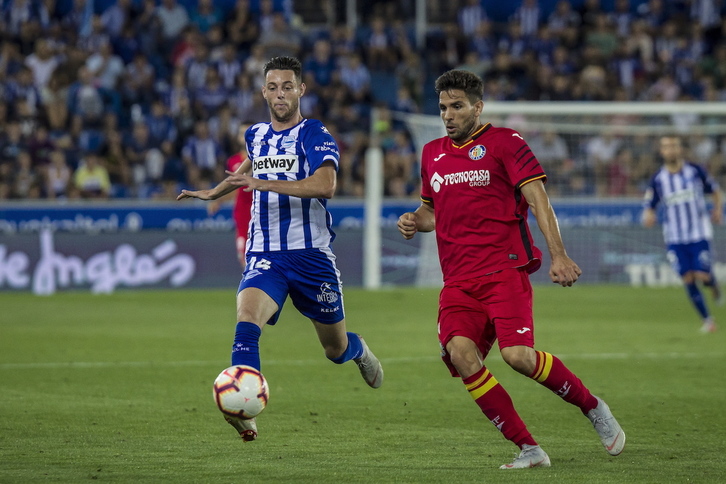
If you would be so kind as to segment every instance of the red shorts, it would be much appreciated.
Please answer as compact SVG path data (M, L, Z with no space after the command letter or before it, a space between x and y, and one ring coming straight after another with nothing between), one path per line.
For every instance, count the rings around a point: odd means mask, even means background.
M458 375L445 349L447 344L453 336L464 336L476 343L483 357L486 357L494 343L498 338L500 348L520 345L534 348L534 329L532 308L533 294L528 274L524 270L509 269L478 278L446 284L440 293L438 323L438 335L442 350L442 358L454 377Z

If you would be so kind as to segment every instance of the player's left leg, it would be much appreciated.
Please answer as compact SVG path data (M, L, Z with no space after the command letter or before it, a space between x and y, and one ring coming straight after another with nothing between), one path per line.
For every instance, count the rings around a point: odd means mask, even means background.
M623 450L625 435L605 404L595 397L576 375L558 358L549 353L534 350L534 323L532 315L532 288L527 274L517 270L519 278L514 273L510 274L507 286L509 299L491 308L495 316L495 325L500 347L500 352L504 361L516 371L534 380L547 388L567 402L579 407L583 414L589 417L599 435L604 446L611 455L617 455ZM600 407L599 403L603 404L596 423L591 415Z
M319 339L328 359L337 364L341 364L353 360L358 366L362 376L368 385L373 388L382 386L384 374L381 364L360 335L346 331L345 321L344 319L336 323L328 324L318 321L312 320Z
M291 300L300 313L309 318L313 323L327 358L337 364L341 364L350 360L354 360L367 384L374 388L380 387L383 381L383 370L379 361L370 350L365 342L358 334L346 331L342 286L339 272L335 264L335 257L329 249L310 250L300 254L290 275L290 296Z

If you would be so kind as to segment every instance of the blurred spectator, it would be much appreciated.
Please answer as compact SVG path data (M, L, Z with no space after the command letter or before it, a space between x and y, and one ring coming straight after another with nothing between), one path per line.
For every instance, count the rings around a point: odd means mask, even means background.
M31 156L27 151L21 151L18 155L12 177L11 197L19 199L36 198L40 198L41 192L41 176L42 171L33 168Z
M547 20L547 25L551 32L556 35L559 36L563 35L566 30L570 28L578 28L581 22L581 18L572 8L572 6L569 0L559 0L556 5L555 10L548 15Z
M50 161L50 155L55 149L55 144L50 138L48 128L41 124L33 131L28 141L28 151L31 157L33 167L36 168L43 169L49 165Z
M336 60L332 52L332 47L329 40L321 37L314 42L312 54L304 61L303 68L303 72L311 74L317 86L325 90L332 82L334 72L337 68Z
M370 90L371 76L368 68L364 65L360 56L355 53L341 60L340 79L350 92L355 103L365 103L370 101Z
M161 0L161 4L156 9L155 14L160 23L162 35L162 40L168 46L177 39L190 22L189 14L183 6L178 4L176 0Z
M68 105L70 114L74 117L80 118L84 125L96 124L100 122L105 109L104 100L101 92L97 86L93 83L92 73L84 66L78 69L78 80L71 85L68 96Z
M105 165L108 172L111 185L111 195L115 197L125 197L131 195L132 179L132 174L124 152L124 139L121 133L115 129L109 129L106 133L106 142L102 155L106 162Z
M236 0L231 19L226 23L226 30L227 38L235 47L241 56L247 56L258 39L260 34L257 16L251 11L250 0Z
M219 8L215 6L212 0L198 0L196 9L193 9L190 15L190 22L202 33L207 33L212 27L221 23L222 19L222 12Z
M526 38L536 35L540 23L541 11L537 0L522 0L521 5L516 10L514 14L514 20L518 25L522 36Z
M135 104L140 104L144 106L149 106L154 95L155 70L144 53L139 52L135 56L132 62L126 65L123 72L122 77L121 91L123 95L125 104L128 106Z
M193 92L205 86L208 68L213 66L210 61L208 48L202 40L197 40L193 45L193 55L183 65L185 72L187 87Z
M221 181L224 173L223 154L220 146L211 136L207 122L199 119L194 126L194 135L189 138L182 150L182 159L185 165L189 183L193 186L200 189L209 187Z
M194 110L199 117L206 118L217 114L221 106L227 102L228 96L228 91L224 87L220 79L218 71L213 67L207 68L206 80L203 86L197 89L192 92L192 97L194 104Z
M101 15L100 19L106 31L113 40L120 37L125 26L131 19L132 15L132 0L116 0L105 9Z
M614 10L610 15L610 22L614 27L616 35L620 38L627 38L630 33L632 24L635 17L631 10L630 0L615 0Z
M364 46L366 58L366 63L371 70L378 71L390 70L394 68L396 61L394 51L384 18L376 17L371 20L370 31L366 39Z
M26 67L22 67L13 80L7 83L6 88L6 99L11 103L15 104L20 101L24 102L32 117L37 114L42 102L39 89L33 83L33 76L31 70ZM19 115L16 111L15 115Z
M416 157L417 153L408 134L404 131L396 131L393 135L393 145L384 151L384 172L385 188L384 193L387 196L398 197L406 197L413 194L417 195L419 176Z
M227 89L231 94L237 82L237 78L242 72L242 64L237 55L234 44L230 43L225 43L222 49L222 56L216 63L216 68L225 89Z
M466 36L472 36L483 22L488 21L488 18L484 7L481 0L465 0L464 6L459 9L457 17L459 27L462 34Z
M144 117L144 124L146 125L151 143L155 145L159 145L165 141L175 142L177 138L178 132L173 117L168 114L167 109L163 102L158 99L152 103L150 113Z
M115 90L124 72L125 68L124 64L120 57L114 54L110 43L106 42L100 45L97 52L88 57L86 62L86 66L93 79L94 84L108 90Z
M50 153L50 163L46 171L46 177L45 190L46 196L50 199L64 198L68 197L72 174L72 170L68 165L63 151L59 150L55 150Z
M25 59L25 65L31 69L35 86L39 89L45 88L49 81L54 71L62 61L61 57L54 54L47 40L40 39L35 42L35 47L34 52Z
M81 198L108 198L111 187L108 172L102 163L102 161L96 153L90 152L83 157L79 166L74 173L73 178L74 187Z
M298 56L302 45L302 39L294 27L289 24L281 12L275 12L272 16L272 23L271 28L262 31L259 39L259 43L262 47L264 51L264 57L269 58L279 56Z

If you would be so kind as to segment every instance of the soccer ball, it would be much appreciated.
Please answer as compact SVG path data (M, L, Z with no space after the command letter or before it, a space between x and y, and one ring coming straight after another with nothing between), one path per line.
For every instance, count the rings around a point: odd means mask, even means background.
M213 396L218 407L223 414L244 419L250 419L255 417L263 411L267 404L269 396L269 390L266 380L260 371L252 367L243 365L237 365L228 368L221 372L214 381L213 390Z

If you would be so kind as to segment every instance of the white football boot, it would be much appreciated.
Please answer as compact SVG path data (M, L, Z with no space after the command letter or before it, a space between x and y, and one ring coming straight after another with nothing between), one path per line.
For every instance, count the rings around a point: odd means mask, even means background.
M359 336L363 348L363 352L360 358L354 360L358 367L363 378L370 387L375 388L379 388L383 382L384 375L381 363L371 351L368 347L363 338Z
M613 415L608 406L602 399L596 396L598 403L597 407L590 411L586 415L593 425L599 436L601 441L607 452L611 455L616 456L620 454L624 447L626 438L624 432Z
M538 467L551 467L550 459L546 452L538 445L534 446L524 444L520 453L512 463L503 465L499 469L518 469Z
M255 418L249 419L243 419L226 415L224 417L227 422L234 427L237 432L239 433L241 438L246 442L255 441L258 435Z

